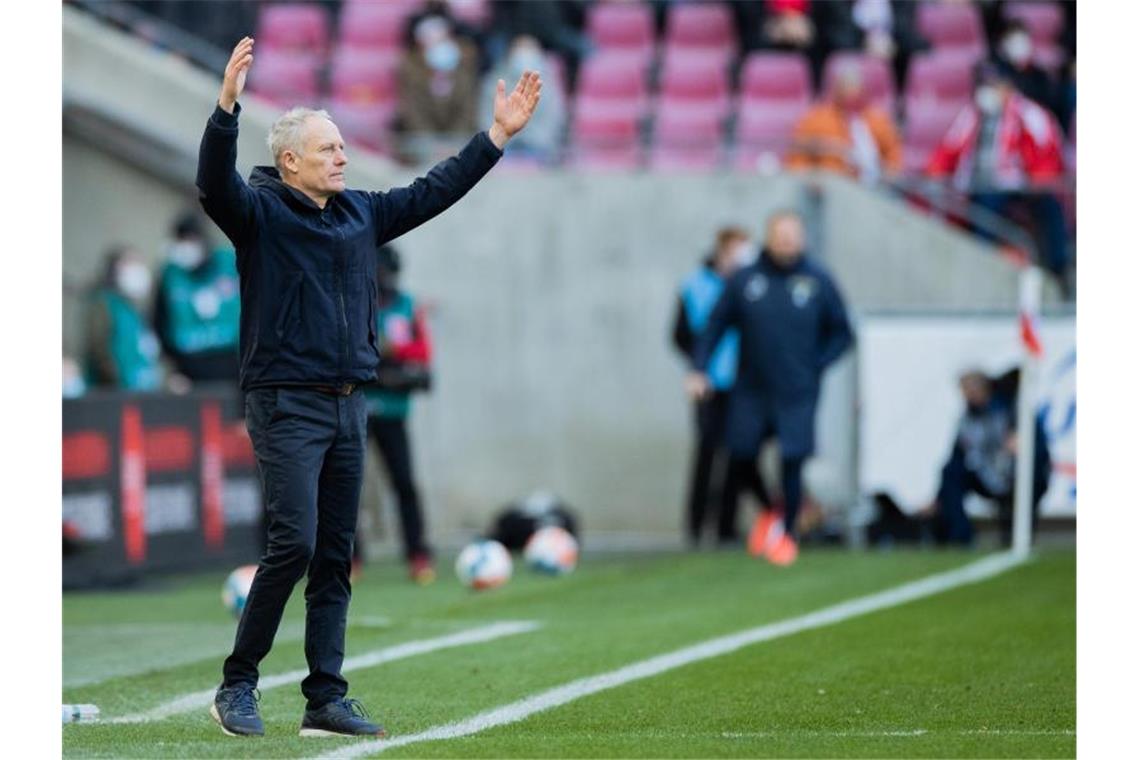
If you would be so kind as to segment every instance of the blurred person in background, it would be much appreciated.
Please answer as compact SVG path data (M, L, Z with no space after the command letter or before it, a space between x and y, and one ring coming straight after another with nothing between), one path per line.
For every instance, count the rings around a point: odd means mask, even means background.
M431 549L426 541L424 519L414 473L411 445L407 421L411 407L411 393L430 388L431 339L425 314L411 295L399 289L400 256L392 245L379 248L376 279L378 296L377 329L380 358L377 384L364 388L368 410L368 432L378 449L397 499L405 558L411 579L421 585L435 580ZM363 563L363 545L358 532L357 561Z
M93 385L132 391L159 391L162 387L165 375L161 362L160 344L147 319L152 293L152 275L141 255L130 246L120 245L112 248L106 253L103 277L93 292L87 325L88 375Z
M804 226L796 212L778 211L768 219L764 249L757 260L732 274L697 340L690 374L686 377L686 389L694 399L706 399L712 391L709 373L714 350L728 329L735 326L740 335L737 379L730 398L726 437L731 456L727 486L738 492L749 476L765 440L775 435L779 443L784 514L782 523L772 509L762 509L748 537L748 551L779 565L789 565L797 558L796 525L802 498L802 471L805 460L814 452L815 413L824 371L852 345L854 340L842 297L825 268L804 256Z
M960 375L959 384L965 407L958 423L950 456L942 470L936 500L920 515L930 521L936 542L969 545L974 541L974 527L964 508L965 498L970 492L992 500L997 504L1003 544L1009 545L1012 533L1012 519L1018 438L1016 427L1016 395L998 393L991 378L979 370L970 370ZM1035 432L1034 482L1032 499L1033 523L1036 524L1038 505L1047 488L1051 464L1043 426L1038 419Z
M442 16L432 15L419 20L414 29L415 46L405 53L398 70L400 128L409 135L448 136L475 130L479 63L477 50L471 42L457 38L449 21Z
M912 0L829 0L815 3L812 10L816 25L820 32L820 43L826 53L842 50L857 50L892 64L897 81L904 82L909 59L914 52L929 47L928 43L918 34L915 15L918 4Z
M1034 44L1028 29L1021 20L1010 20L996 48L996 64L1009 83L1025 97L1049 110L1061 125L1068 120L1063 108L1063 98L1059 83L1043 68L1033 62Z
M238 383L238 345L240 302L239 286L234 251L227 249L209 250L198 215L189 212L177 220L172 230L172 239L167 247L154 307L154 325L163 348L181 374L193 383L210 382Z
M498 62L507 55L511 42L521 35L535 38L544 49L556 53L566 63L569 86L573 87L577 69L582 60L592 54L595 47L583 30L586 8L590 3L583 0L500 0L493 5L493 16L490 28L494 31L489 42L490 55L493 61Z
M544 92L544 104L542 110L536 113L528 127L516 140L512 141L507 157L531 158L543 163L551 163L557 161L566 119L565 95L555 77L550 77L551 82ZM543 49L536 38L521 34L512 41L507 57L486 75L483 82L483 98L480 119L481 124L489 119L494 90L499 79L514 81L526 70L534 70L546 75L550 74Z
M739 334L735 328L729 328L719 340L708 362L709 394L694 401L696 441L686 513L687 536L692 546L699 545L712 492L718 493L722 499L717 539L728 543L735 539L735 504L724 504L723 499L730 495L723 480L727 462L720 462L721 482L714 487L712 481L713 470L725 453L724 438L731 390L735 381L739 348ZM749 263L753 253L748 233L740 227L725 227L718 231L713 252L682 284L677 304L672 337L674 345L688 363L692 362L696 341L706 326L710 313L723 291L725 282L739 267ZM767 503L768 499L761 482L761 501Z
M1063 210L1054 190L1064 177L1062 131L1051 113L1016 90L1000 68L989 62L981 62L975 69L975 97L956 117L928 162L926 173L933 178L950 180L955 188L998 215L1008 218L1011 207L1025 206L1040 228L1042 262L1058 279L1066 290L1070 289L1068 277L1070 268L1069 237Z
M62 398L79 398L87 392L87 382L82 368L79 362L73 357L65 354L62 360Z
M811 108L796 125L793 131L793 142L785 161L786 168L793 171L824 170L849 175L869 184L897 174L902 169L902 143L892 117L882 109L868 103L861 72L857 66L849 66L839 70L831 97Z
M307 702L300 728L301 736L384 736L384 728L370 720L359 701L347 698L348 684L342 673L352 556L363 475L368 409L359 385L374 381L380 358L376 340L375 248L423 224L453 206L495 166L511 136L523 129L539 102L542 83L536 72L527 72L508 95L503 81L497 86L492 125L474 135L462 150L407 186L372 192L347 189L345 141L326 112L297 107L284 112L271 126L267 141L275 165L253 167L248 184L236 169L241 97L253 59L254 39L245 36L232 50L215 106L206 123L199 150L196 182L202 207L234 245L241 279L240 380L245 396L245 417L257 462L268 519L267 549L258 565L209 714L227 735L260 736L266 731L258 709L259 664L271 650L287 602L299 580L307 574L304 648L309 672L300 685Z

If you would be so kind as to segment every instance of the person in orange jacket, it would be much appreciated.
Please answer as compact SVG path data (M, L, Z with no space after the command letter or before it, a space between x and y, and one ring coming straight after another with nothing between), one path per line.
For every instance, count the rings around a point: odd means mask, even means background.
M851 66L840 70L831 96L808 111L794 128L792 146L784 163L789 170L821 169L849 175L866 182L874 182L884 176L897 173L902 167L902 144L892 117L884 110L868 103L861 72L857 67Z

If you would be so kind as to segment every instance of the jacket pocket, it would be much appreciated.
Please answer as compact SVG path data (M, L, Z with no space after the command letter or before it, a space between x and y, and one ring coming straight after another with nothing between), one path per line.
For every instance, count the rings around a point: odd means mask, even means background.
M296 270L288 275L281 305L278 310L275 325L275 332L279 343L283 341L287 335L294 333L302 312L302 292L304 273Z

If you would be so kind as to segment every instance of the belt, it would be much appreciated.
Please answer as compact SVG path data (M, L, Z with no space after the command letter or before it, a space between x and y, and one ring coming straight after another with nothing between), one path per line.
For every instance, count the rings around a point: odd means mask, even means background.
M349 396L354 392L357 386L355 384L347 383L339 386L319 385L307 386L311 389L324 394L336 396Z

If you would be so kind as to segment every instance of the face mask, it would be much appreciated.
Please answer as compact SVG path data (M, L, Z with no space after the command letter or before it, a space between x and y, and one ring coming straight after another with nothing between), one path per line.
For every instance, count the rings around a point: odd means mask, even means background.
M983 113L990 114L997 113L1001 108L1002 102L1000 92L993 86L985 85L976 89L975 96L975 102L977 106Z
M437 71L453 71L457 66L461 57L461 52L458 45L454 41L445 39L428 47L425 52L425 59L429 66Z
M173 242L168 249L168 256L173 263L185 269L193 269L200 265L205 257L204 248L200 242L189 240Z
M1032 56L1032 42L1028 34L1018 32L1010 35L1005 38L1002 43L1002 50L1007 59L1013 63L1022 66L1029 62Z
M751 264L755 257L755 252L752 246L749 242L742 242L735 246L733 254L734 265L738 267Z
M149 294L151 286L151 275L149 270L141 264L124 264L119 267L116 276L116 285L121 292L132 300L143 301Z

